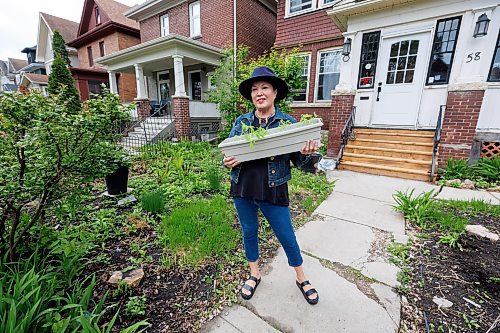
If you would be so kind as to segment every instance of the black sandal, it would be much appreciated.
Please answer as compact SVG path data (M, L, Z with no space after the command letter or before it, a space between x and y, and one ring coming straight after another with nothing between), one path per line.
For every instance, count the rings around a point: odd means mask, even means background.
M307 285L310 285L310 281L306 280L301 283L300 284L297 280L296 283L296 284L301 291L304 297L309 304L314 305L318 303L319 299L319 295L315 289L314 288L308 289L310 290L305 291L303 287ZM313 294L316 293L316 297L312 299L309 296Z
M257 278L253 276L251 276L245 281L251 280L255 282L256 282L255 286L253 287L245 283L240 290L240 294L243 299L247 300L251 299L255 292L261 280L261 278ZM243 289L249 290L250 294L246 295L248 294L243 293Z

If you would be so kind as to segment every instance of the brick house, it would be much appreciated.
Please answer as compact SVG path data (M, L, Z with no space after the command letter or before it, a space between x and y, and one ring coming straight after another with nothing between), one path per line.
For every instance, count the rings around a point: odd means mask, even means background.
M347 169L384 174L392 174L406 178L423 179L429 175L430 164L437 155L441 166L448 157L478 159L482 152L486 157L500 153L500 119L497 105L500 98L500 3L496 0L459 0L413 1L376 0L364 1L348 0L335 4L327 13L342 32L349 46L341 63L340 80L333 93L333 102L337 115L330 129L338 129L343 127L352 107L356 107L355 128L356 140L351 140L342 163ZM440 113L442 116L442 132L437 154L433 152L435 131L439 128Z
M194 1L180 0L149 0L126 11L125 16L138 22L141 33L141 44L98 58L96 62L106 66L110 74L110 85L112 90L116 92L116 84L114 80L116 73L134 73L137 80L137 94L136 99L138 116L144 118L150 114L150 102L160 104L169 103L175 119L175 131L177 137L199 137L202 132L217 132L221 116L214 103L206 103L210 86L207 74L211 72L220 61L224 48L242 44L248 45L254 54L259 54L273 45L276 32L276 0L241 0L237 1L203 0Z
M81 18L75 38L67 42L68 46L77 50L79 66L70 68L82 99L89 99L90 94L100 94L102 83L109 85L109 74L104 66L94 61L96 59L140 43L139 25L122 14L131 8L113 0L86 0L84 4ZM123 102L132 102L136 95L135 75L125 72L115 75L112 79L119 92Z
M298 47L304 60L304 67L303 71L304 87L301 91L297 91L298 95L294 97L293 107L293 114L297 119L302 114L307 113L311 114L315 113L323 119L324 123L323 129L328 129L331 110L331 92L339 82L341 57L341 53L344 39L339 29L327 14L326 11L332 7L334 0L310 0L306 1L286 0L279 0L277 8L277 32L275 46L289 50Z

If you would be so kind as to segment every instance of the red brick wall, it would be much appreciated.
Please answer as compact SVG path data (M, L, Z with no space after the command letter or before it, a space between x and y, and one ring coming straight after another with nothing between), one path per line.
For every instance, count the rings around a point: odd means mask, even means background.
M140 38L119 32L117 32L118 44L118 50L122 50L136 45L140 43ZM109 51L108 54L110 53Z
M276 34L276 15L257 0L237 0L237 44L239 45L243 44L250 47L250 56L253 57L262 54L262 52L271 48L275 42Z
M175 120L176 135L177 139L184 139L189 137L190 122L189 107L189 98L176 97L172 99L173 108Z
M135 100L137 113L139 119L143 119L149 116L150 114L150 108L149 101L150 100L146 99Z
M334 157L336 158L339 152L341 144L341 136L343 128L348 118L351 113L354 102L354 95L334 95L332 98L332 102L329 125L327 156Z
M285 19L285 0L278 0L277 17L277 23L276 46L283 47L292 45L305 44L311 42L323 40L329 40L341 37L341 32L326 13L326 9L319 10Z
M119 81L117 82L119 89L119 94L122 102L131 102L137 97L136 84L136 79L135 74L127 73L120 73L117 79Z
M484 95L484 91L449 91L446 108L444 113L441 140L439 147L439 166L445 165L448 158L451 157L455 159L465 159L469 158L470 153L474 139L477 124Z
M324 125L322 127L323 130L328 130L330 121L331 106L327 106L329 107L305 107L301 108L299 107L295 107L293 108L293 112L291 114L295 119L300 120L302 114L311 114L311 115L315 114L322 119Z

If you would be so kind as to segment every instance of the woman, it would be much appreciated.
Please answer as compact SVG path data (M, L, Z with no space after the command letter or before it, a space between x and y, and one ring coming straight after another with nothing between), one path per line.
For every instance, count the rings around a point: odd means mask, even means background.
M309 304L317 304L319 300L319 294L306 279L302 266L303 261L300 250L295 237L290 214L287 181L291 179L290 160L298 167L308 164L311 158L309 154L316 152L319 145L313 140L309 140L304 146L300 153L288 154L239 163L233 156L225 156L223 162L226 167L231 168L231 192L242 229L246 256L250 267L250 275L240 291L241 297L247 300L253 296L261 280L261 276L258 265L259 254L258 245L258 222L257 215L259 208L270 224L275 234L282 245L287 256L289 265L295 269L297 285ZM238 117L230 133L230 137L242 134L242 124L256 127L273 128L278 127L281 121L296 122L295 119L276 108L275 103L285 98L288 93L288 85L270 69L266 67L257 67L250 78L240 83L239 90L243 97L253 102L256 110Z

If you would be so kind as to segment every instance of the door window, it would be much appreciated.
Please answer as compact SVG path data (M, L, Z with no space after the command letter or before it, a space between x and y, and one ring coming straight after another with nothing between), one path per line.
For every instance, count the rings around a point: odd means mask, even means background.
M158 75L158 79L159 97L160 101L167 100L171 99L170 98L169 84L170 84L169 76L169 72L159 72Z
M417 57L419 44L419 40L404 40L391 45L389 62L388 66L386 83L390 84L413 83L415 68Z
M190 96L192 100L201 100L202 94L202 93L201 72L193 72L189 74L190 76L190 90L191 96Z

